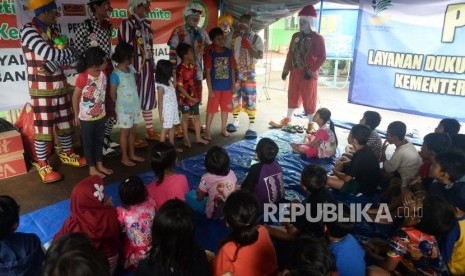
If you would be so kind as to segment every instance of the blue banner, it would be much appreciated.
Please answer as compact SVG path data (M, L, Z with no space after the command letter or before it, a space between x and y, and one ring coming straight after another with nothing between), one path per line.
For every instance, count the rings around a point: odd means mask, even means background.
M465 32L465 3L457 1L445 0L360 0L360 7L354 56L354 64L349 96L349 102L364 105L403 112L442 118L446 117L455 118L461 121L465 121L465 54L464 50Z

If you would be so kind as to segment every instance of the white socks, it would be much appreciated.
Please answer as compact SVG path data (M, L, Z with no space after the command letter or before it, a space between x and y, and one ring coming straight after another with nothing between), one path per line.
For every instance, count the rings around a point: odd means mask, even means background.
M296 109L294 108L288 108L287 114L287 118L292 118L293 115Z

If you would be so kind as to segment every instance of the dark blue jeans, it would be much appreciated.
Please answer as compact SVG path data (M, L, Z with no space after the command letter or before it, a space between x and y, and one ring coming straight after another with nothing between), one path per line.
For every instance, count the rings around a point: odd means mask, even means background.
M80 120L84 155L86 158L87 164L90 168L90 166L95 166L97 162L101 162L103 158L103 152L102 154L103 146L104 136L106 117L98 120L92 121L86 121Z

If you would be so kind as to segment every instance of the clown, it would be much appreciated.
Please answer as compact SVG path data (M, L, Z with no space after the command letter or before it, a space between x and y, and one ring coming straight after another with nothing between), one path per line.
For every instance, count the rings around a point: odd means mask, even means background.
M217 22L217 26L222 29L225 39L225 47L232 49L231 48L231 44L234 33L234 29L232 28L233 24L234 21L232 16L228 14L223 14L218 18Z
M110 17L112 9L110 5L110 0L90 0L88 3L92 16L80 24L79 25L76 30L75 47L78 56L82 56L88 48L98 46L105 51L108 58L111 58L111 37L113 28L108 18ZM103 155L108 156L115 156L120 154L119 146L120 145L112 141L110 136L116 121L115 104L110 95L109 91L106 91L105 106L106 115L105 132ZM113 70L113 64L109 61L106 70L106 75L109 76ZM108 89L111 86L107 85Z
M43 182L49 183L61 180L63 176L51 168L47 161L48 157L47 149L48 143L52 141L55 127L62 147L62 152L58 153L60 160L65 164L78 167L86 166L86 160L73 152L72 148L73 118L71 107L71 101L67 89L67 82L61 66L73 64L75 60L73 51L62 43L63 39L55 25L56 21L57 7L53 0L29 0L28 9L35 11L35 16L31 22L24 25L20 32L21 43L27 65L29 93L33 102L35 135L34 144L38 162L34 164ZM60 47L55 47L54 39L60 38Z
M181 43L189 44L194 49L194 62L197 66L197 74L195 78L197 90L199 88L201 96L202 87L203 73L204 69L203 64L203 59L204 53L208 46L211 42L205 30L198 26L203 9L202 5L196 1L191 1L185 7L183 15L185 24L177 27L173 31L168 41L170 61L171 61L175 69L181 61L178 58L176 51L177 46ZM176 132L176 137L183 137L182 129L178 125ZM192 129L193 122L189 120L189 128ZM204 125L201 129L205 129Z
M232 41L232 48L237 66L237 72L236 83L233 95L233 101L234 109L233 111L234 123L227 126L227 129L230 133L236 131L239 124L238 116L241 111L245 111L248 115L249 121L249 127L245 134L246 138L256 138L257 134L254 128L254 123L256 112L256 93L255 70L255 65L259 59L263 59L263 50L264 46L263 41L260 36L259 36L251 30L252 19L250 14L245 14L240 17L238 30L234 36L235 36Z
M133 65L136 72L136 80L139 98L140 99L142 112L146 127L147 139L156 140L160 139L159 134L155 133L153 129L153 115L152 111L156 108L157 103L156 99L154 63L153 38L152 30L150 25L150 21L146 20L146 16L150 11L150 0L129 0L128 3L131 16L127 19L122 21L118 30L118 40L132 45L134 49L134 54ZM136 138L136 147L142 147L147 145L146 141Z
M318 70L326 60L326 53L324 40L321 35L312 30L313 20L317 15L314 6L310 5L303 8L299 13L300 32L295 33L292 37L286 59L282 74L282 79L286 80L288 74L290 73L289 87L288 92L288 109L287 116L278 123L271 121L270 125L277 128L290 124L293 113L303 104L304 110L308 117L308 132L314 132L313 117L316 111L317 103Z

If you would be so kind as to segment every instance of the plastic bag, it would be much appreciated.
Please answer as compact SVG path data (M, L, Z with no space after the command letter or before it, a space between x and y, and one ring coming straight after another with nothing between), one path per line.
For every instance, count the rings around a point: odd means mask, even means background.
M21 134L22 139L25 151L29 156L33 162L37 162L38 160L35 149L34 142L34 136L35 132L34 125L34 116L33 107L31 103L26 103L21 111L17 121L16 121L15 125L19 130ZM47 156L51 155L52 149L52 143L47 144Z

